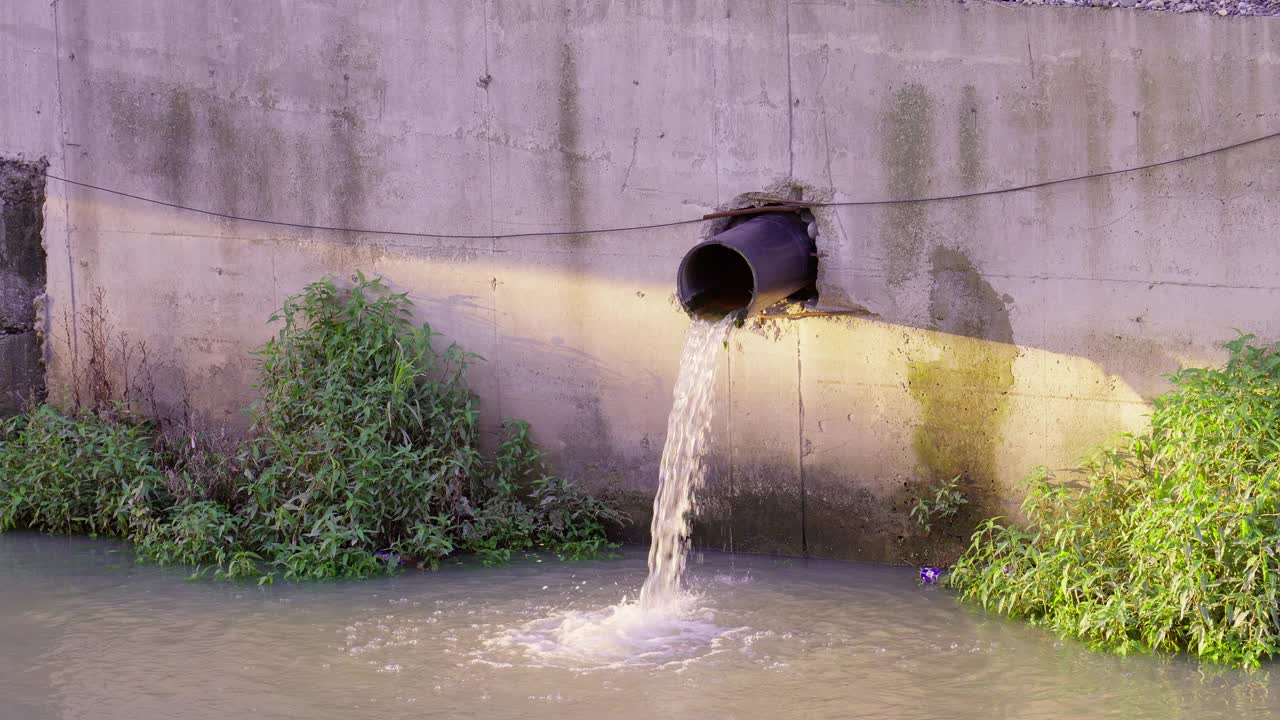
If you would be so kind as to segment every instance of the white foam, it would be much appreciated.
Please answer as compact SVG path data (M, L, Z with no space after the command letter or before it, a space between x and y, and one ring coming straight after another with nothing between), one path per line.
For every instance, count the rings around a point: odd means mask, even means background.
M697 608L694 596L687 596L677 605L659 610L645 608L638 603L622 603L595 611L564 611L506 630L484 643L486 650L512 653L523 660L521 664L583 670L659 666L696 659L716 652L721 640L742 632L744 628L723 628L715 624L711 610Z

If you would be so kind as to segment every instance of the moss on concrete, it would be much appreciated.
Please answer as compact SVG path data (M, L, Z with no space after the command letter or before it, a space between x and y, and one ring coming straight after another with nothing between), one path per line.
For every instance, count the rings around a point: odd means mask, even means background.
M921 421L916 429L913 445L920 467L921 480L926 484L959 476L969 502L965 516L998 507L999 447L1003 440L1008 409L1008 397L1015 380L1011 367L1019 351L1012 343L1012 332L1004 300L961 252L947 248L937 248L932 255L931 325L940 332L931 339L938 357L911 361L908 372L908 388L920 407Z
M933 480L939 480L961 475L972 478L993 478L996 474L996 450L1007 408L1007 395L1014 382L1011 365L1017 350L1011 346L965 338L953 338L943 347L944 355L939 360L911 362L907 381L912 395L920 406L923 421L917 428L913 444L918 458Z

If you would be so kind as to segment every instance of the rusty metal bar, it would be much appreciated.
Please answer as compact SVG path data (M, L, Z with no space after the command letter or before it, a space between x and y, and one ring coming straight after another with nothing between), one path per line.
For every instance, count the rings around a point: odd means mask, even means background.
M785 205L776 205L721 211L707 214L703 216L703 220L708 220L729 217L758 214L772 212L777 212L796 211L805 209L810 206L802 203L800 204L793 203Z

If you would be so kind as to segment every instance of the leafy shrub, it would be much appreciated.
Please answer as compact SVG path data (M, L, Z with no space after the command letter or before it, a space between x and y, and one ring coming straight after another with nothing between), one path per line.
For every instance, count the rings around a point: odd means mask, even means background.
M251 409L258 466L246 488L246 510L255 535L281 562L287 577L361 576L386 569L373 555L381 549L433 566L454 549L449 532L471 479L483 468L475 443L477 410L462 375L471 357L455 345L438 354L432 349L432 329L409 322L410 303L404 294L388 294L379 281L358 276L355 287L345 293L328 281L310 284L303 294L289 299L274 318L284 322L280 334L262 349L261 400Z
M145 532L157 519L154 508L165 506L168 496L163 474L158 470L146 426L132 422L104 420L88 411L67 415L49 406L41 406L30 413L0 422L0 530L24 527L55 533L132 537Z
M186 502L174 507L165 522L157 523L145 533L136 538L140 553L162 564L181 564L221 568L229 565L236 554L249 552L239 546L242 519L217 502L211 501Z
M1227 344L1231 356L1223 369L1185 369L1173 375L1174 390L1155 401L1149 434L1129 438L1119 447L1102 452L1085 464L1079 481L1062 481L1042 469L1029 479L1030 490L1023 507L1028 522L1025 529L993 519L978 528L971 545L948 578L964 597L1014 617L1026 618L1101 647L1120 651L1186 651L1216 662L1254 667L1276 653L1280 616L1280 350L1252 345L1250 335Z
M142 555L153 560L213 569L217 577L260 576L272 564L288 579L360 577L393 571L404 561L431 567L458 549L480 553L487 562L506 561L513 551L550 549L567 558L589 557L609 548L605 525L625 519L619 513L548 473L523 421L511 421L495 460L486 463L477 448L477 405L463 378L466 365L476 358L453 345L437 353L429 325L416 326L409 320L411 303L404 294L390 294L381 282L357 275L350 291L323 280L290 298L272 319L282 321L281 332L261 349L260 399L251 407L252 437L237 449L224 438L153 436L146 425L132 422L127 411L63 414L48 406L2 424L0 433L0 529L26 527L56 533L97 533L133 539Z

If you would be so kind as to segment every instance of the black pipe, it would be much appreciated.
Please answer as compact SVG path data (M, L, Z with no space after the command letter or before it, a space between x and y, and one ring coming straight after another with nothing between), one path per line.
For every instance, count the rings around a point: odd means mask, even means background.
M679 301L690 315L721 315L744 309L749 313L757 312L814 284L817 269L814 243L807 233L806 224L793 212L771 212L756 216L732 227L693 247L683 259L678 270L677 287Z

